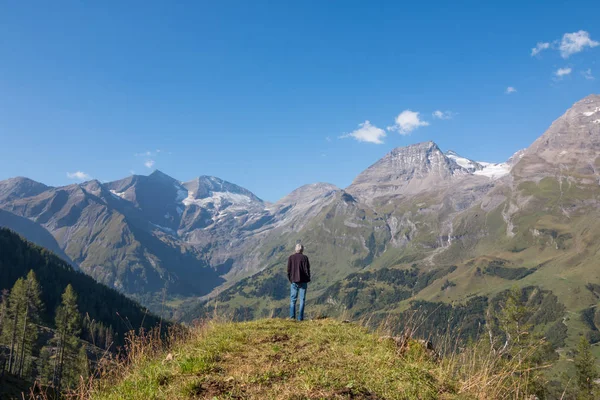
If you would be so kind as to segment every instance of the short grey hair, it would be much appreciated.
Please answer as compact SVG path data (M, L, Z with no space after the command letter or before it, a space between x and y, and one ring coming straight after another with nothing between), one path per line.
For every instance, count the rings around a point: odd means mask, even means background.
M295 252L298 253L302 253L304 249L304 246L302 244L298 243L299 244L296 244L295 248Z

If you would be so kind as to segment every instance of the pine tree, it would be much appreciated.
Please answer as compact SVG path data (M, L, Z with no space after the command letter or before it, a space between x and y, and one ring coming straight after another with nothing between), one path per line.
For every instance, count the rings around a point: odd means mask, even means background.
M5 319L7 314L7 309L9 293L10 293L8 289L4 289L0 294L0 339L2 336L3 328Z
M0 345L5 344L3 340L3 331L7 328L4 328L7 321L9 289L3 289L0 295ZM6 365L6 359L3 350L0 354L0 375L1 377L4 373Z
M499 354L505 355L509 362L515 362L518 367L516 373L527 382L528 391L533 394L543 396L546 390L545 379L538 368L546 360L552 357L554 350L551 345L538 333L533 333L534 327L529 321L529 312L526 305L522 298L522 290L514 286L507 294L502 309L496 316L499 326L505 337L505 341L502 347L498 350Z
M48 347L43 347L40 352L40 357L38 361L39 380L44 386L52 382L54 373L52 348Z
M78 310L77 303L77 296L70 283L66 288L62 296L62 302L56 311L55 324L56 322L58 340L53 375L53 383L59 392L62 385L71 386L77 382L77 357L79 346L78 336L81 331L81 317Z
M521 299L521 290L517 287L513 287L508 293L502 312L498 316L499 321L506 336L507 343L518 344L516 345L522 344L531 327L525 324L524 317L526 316L527 310Z
M7 372L11 374L15 373L19 351L18 350L18 342L19 323L23 313L23 307L26 302L25 291L25 281L23 278L19 278L15 283L10 292L8 303L5 329L3 329L3 342L6 343L9 348Z
M89 360L87 356L87 352L84 344L82 344L79 349L77 357L77 375L84 379L86 379L89 375Z
M32 363L32 356L34 355L38 334L37 326L43 306L41 299L41 289L34 272L30 271L26 279L20 278L16 281L9 295L4 294L1 308L5 310L2 317L2 343L8 346L9 350L7 372L23 377L25 375Z
M34 354L38 335L37 325L40 321L40 315L43 310L43 304L41 300L41 288L34 272L30 270L25 281L25 299L23 319L21 325L21 336L19 345L20 353L19 357L20 361L18 369L18 375L22 377L26 371L26 367L31 366L31 359Z
M596 360L591 352L591 346L585 337L582 337L577 347L575 359L574 359L577 376L577 380L579 389L579 399L595 399L595 388L594 380L598 378L599 374L595 364Z

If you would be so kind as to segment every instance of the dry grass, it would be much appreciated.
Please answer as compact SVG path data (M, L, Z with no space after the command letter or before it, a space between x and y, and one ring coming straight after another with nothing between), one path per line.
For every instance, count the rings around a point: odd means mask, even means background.
M420 342L410 339L409 335L385 339L380 331L374 333L359 325L326 319L299 323L279 318L240 323L208 321L190 329L172 330L166 343L156 331L128 337L125 359L104 359L92 378L82 382L79 388L68 395L70 399L84 400L212 399L499 399L527 399L531 390L528 386L529 371L524 361L528 355L524 353L510 359L490 352L483 341L439 359Z

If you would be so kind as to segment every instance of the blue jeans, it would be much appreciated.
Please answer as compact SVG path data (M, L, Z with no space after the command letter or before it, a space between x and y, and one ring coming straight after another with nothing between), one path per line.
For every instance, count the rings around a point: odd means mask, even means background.
M300 301L298 313L298 320L301 321L304 319L304 315L305 299L307 287L307 283L291 283L290 300L290 319L296 319L296 304L299 293Z

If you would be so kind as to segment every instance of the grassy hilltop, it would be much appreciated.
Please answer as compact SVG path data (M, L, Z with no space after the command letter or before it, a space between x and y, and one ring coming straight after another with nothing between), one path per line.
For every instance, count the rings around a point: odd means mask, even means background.
M435 351L427 349L426 345L412 339L405 341L371 332L355 324L326 319L301 322L278 319L265 319L240 323L223 323L211 322L190 331L168 350L148 351L152 345L132 344L133 356L130 363L114 370L101 380L95 382L80 398L115 400L136 399L407 399L467 399L524 398L528 391L524 364L491 356L487 347L484 352L470 351L447 358L439 358Z

